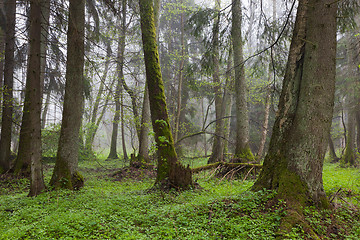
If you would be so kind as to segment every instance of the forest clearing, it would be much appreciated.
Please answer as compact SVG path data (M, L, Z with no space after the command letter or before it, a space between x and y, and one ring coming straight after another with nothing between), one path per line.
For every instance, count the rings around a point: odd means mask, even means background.
M79 191L60 190L47 192L35 198L27 198L30 182L26 179L1 179L0 206L0 239L196 239L276 239L281 220L286 214L286 204L282 201L273 201L275 194L270 191L262 191L255 193L247 190L253 185L253 178L246 179L242 177L220 178L214 176L214 171L209 170L196 174L195 178L199 186L193 189L185 191L170 190L166 192L149 190L153 186L155 173L148 170L125 167L121 161L80 161L79 167L86 180L85 186ZM311 227L321 239L360 239L360 214L359 210L360 196L360 169L343 169L336 164L326 163L324 169L324 188L334 207L333 209L320 211L310 207L306 209L303 221ZM287 233L284 239L312 239L308 229L297 226ZM206 159L185 160L194 167L206 163ZM45 167L45 179L49 180L53 162Z

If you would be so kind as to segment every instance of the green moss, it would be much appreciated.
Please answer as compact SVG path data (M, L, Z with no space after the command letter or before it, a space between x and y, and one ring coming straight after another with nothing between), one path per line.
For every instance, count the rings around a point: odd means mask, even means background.
M354 166L355 164L355 154L349 142L346 144L346 148L344 156L341 158L340 162L340 166L343 167L347 167Z
M72 188L75 190L79 190L82 186L83 188L84 182L84 178L80 172L76 171L72 176Z
M238 158L245 162L254 161L255 161L255 158L249 146L246 147L237 151L239 152L236 155L235 153L235 158Z

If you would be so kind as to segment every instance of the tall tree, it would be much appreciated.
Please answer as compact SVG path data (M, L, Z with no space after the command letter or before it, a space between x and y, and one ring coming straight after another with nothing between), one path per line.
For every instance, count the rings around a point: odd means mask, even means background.
M144 94L142 108L141 121L140 125L139 140L139 150L137 158L138 163L139 162L148 162L149 160L149 126L151 119L150 110L149 93L148 88L146 82L144 90ZM154 6L154 23L156 32L156 36L158 36L159 30L158 24L159 25L160 0L154 0L153 4Z
M149 97L152 123L155 134L155 138L158 155L158 163L156 184L164 184L164 183L173 187L187 187L192 184L192 174L190 168L186 168L179 163L178 161L170 128L163 83L156 40L156 35L153 6L152 0L139 0L141 24L142 37L146 74L146 79L149 91Z
M83 185L83 178L77 169L78 165L79 141L79 134L81 123L83 109L84 93L84 40L85 6L85 0L70 0L69 9L69 20L67 36L67 53L66 76L64 103L60 136L55 166L52 177L49 184L55 188L61 188L76 189Z
M235 89L236 111L236 139L235 158L239 158L245 161L251 161L255 159L251 151L249 144L249 122L247 102L247 90L243 58L243 46L241 30L241 20L242 16L241 7L241 0L233 0L232 9L232 31L231 29L232 38L234 62L235 78Z
M42 156L41 145L41 97L42 99L41 82L41 17L42 13L41 8L42 0L30 0L30 29L29 40L30 46L28 62L27 78L26 83L25 104L28 104L30 128L26 134L29 134L31 139L30 146L28 153L30 155L31 165L30 189L29 196L35 196L41 193L45 188L42 169L42 164L41 160Z
M86 135L85 143L85 147L91 152L92 151L92 147L96 133L98 129L100 122L102 119L105 113L106 108L109 97L105 97L105 103L103 107L99 117L98 116L98 112L100 108L100 104L104 94L105 83L109 69L111 53L112 53L110 41L106 39L105 43L106 47L106 58L103 75L101 78L100 84L96 97L95 101L92 108L90 123L90 126Z
M213 33L212 46L213 51L212 53L213 75L213 88L215 96L215 116L216 114L215 131L213 145L212 149L212 153L208 160L208 163L211 163L223 160L223 152L222 141L221 136L223 135L222 106L222 96L220 76L220 70L219 55L220 57L219 48L220 20L220 0L215 0L215 9L217 13L214 19Z
M336 26L337 4L330 0L300 0L298 8L282 90L279 105L279 110L275 122L268 152L265 158L262 170L252 189L256 190L267 189L275 189L279 198L286 200L289 209L288 214L283 220L281 230L285 232L295 224L302 224L303 207L307 205L314 205L326 208L330 206L323 187L322 175L323 161L327 146L332 117L334 101L335 75L336 41Z
M4 75L3 98L3 106L1 128L0 153L0 173L10 170L11 139L12 122L13 104L13 85L14 63L15 32L15 24L16 4L16 0L5 0L6 17L7 21L6 20L5 43L5 54Z
M5 21L6 16L4 8L4 0L0 0L0 23L1 21L0 28L0 87L2 90L3 84L4 66L5 39L6 23L6 19ZM0 106L2 106L2 99L0 96Z
M119 14L118 21L120 24L120 33L118 41L117 60L117 80L115 94L114 98L115 102L115 111L114 115L111 142L109 156L108 154L108 159L118 159L117 148L117 143L119 123L121 119L121 132L123 137L123 108L122 103L123 95L122 91L124 78L124 73L123 69L124 65L125 38L126 28L126 2L122 1L122 5L121 18ZM124 139L122 139L124 158L127 159L126 146L124 147L125 143Z
M355 89L358 89L359 79L358 63L357 58L358 57L356 52L358 43L354 38L352 33L348 33L345 37L347 44L347 65L346 74L349 81L349 88L351 88L347 91L346 102L347 110L348 114L346 132L346 143L345 150L344 154L341 159L341 166L354 166L356 163L356 143L355 145L356 138L356 119L357 111L359 107L359 98Z

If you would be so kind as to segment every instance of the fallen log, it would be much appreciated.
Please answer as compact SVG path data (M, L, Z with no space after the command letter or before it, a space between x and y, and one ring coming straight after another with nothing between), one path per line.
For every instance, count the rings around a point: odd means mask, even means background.
M197 173L202 171L216 168L220 166L223 167L234 168L238 167L251 168L261 169L262 168L262 164L246 163L233 163L221 162L218 162L214 163L198 167L194 168L191 169L192 173Z

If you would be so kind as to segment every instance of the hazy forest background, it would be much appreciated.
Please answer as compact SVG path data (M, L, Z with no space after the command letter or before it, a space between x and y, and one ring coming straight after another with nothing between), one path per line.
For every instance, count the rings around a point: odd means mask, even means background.
M360 219L359 208L360 194L359 153L360 145L360 20L358 0L241 1L143 0L136 1L128 0L0 0L0 80L1 98L0 177L0 239L360 239Z

